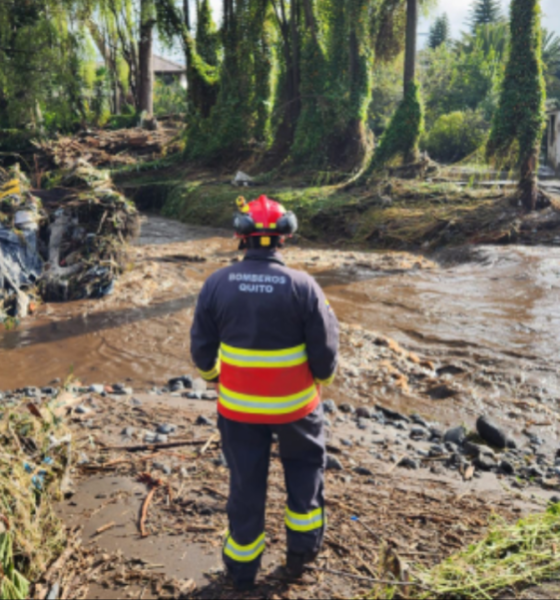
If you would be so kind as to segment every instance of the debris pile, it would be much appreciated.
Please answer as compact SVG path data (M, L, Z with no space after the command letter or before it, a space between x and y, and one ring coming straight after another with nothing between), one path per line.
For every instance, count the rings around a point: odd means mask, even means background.
M34 296L34 287L42 271L42 261L39 253L37 232L46 217L39 199L32 195L26 178L16 167L6 171L0 168L0 323L5 321L8 317L25 317L30 309L30 304Z
M40 283L41 297L47 301L64 301L102 297L112 292L115 277L123 271L123 252L126 242L138 235L140 219L135 206L116 190L107 171L97 170L84 160L79 160L74 167L63 175L61 184L63 190L73 190L60 196L55 193L45 195L45 202L50 214L50 232L45 273Z
M59 420L78 399L63 391L58 397L51 396L48 402L41 403L37 398L30 399L25 393L13 401L3 400L0 421L0 441L2 448L0 455L0 564L3 576L0 588L0 598L29 598L29 582L35 582L63 552L66 542L66 530L55 514L53 506L54 502L60 500L69 485L69 472L72 460L72 436Z
M84 131L76 136L60 136L54 140L34 142L35 147L42 153L42 161L46 161L45 168L50 169L68 169L73 167L77 160L85 160L97 167L116 167L136 164L140 161L153 160L160 158L168 151L174 151L173 141L178 132L178 127L161 127L154 131L150 131L140 128L113 130L105 130L101 129Z

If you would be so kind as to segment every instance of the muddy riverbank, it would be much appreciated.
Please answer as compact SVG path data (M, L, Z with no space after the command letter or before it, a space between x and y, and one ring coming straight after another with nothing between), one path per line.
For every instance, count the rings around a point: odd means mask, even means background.
M556 410L560 397L559 369L560 365L560 248L484 247L469 253L470 261L457 263L457 255L447 255L449 266L409 253L373 253L291 247L284 252L289 264L313 272L332 302L343 326L343 350L340 376L329 394L337 401L359 402L365 396L386 402L398 409L446 416L450 423L458 419L470 421L483 409L511 423L521 436L528 428L555 443L557 432ZM110 296L98 301L44 305L17 329L0 333L0 388L9 389L31 385L41 386L71 373L85 383L126 381L147 389L192 366L189 350L189 330L198 292L206 276L239 257L235 242L228 231L187 226L153 215L145 219L141 237L129 253L127 270ZM380 352L387 349L371 341L389 337L388 356Z

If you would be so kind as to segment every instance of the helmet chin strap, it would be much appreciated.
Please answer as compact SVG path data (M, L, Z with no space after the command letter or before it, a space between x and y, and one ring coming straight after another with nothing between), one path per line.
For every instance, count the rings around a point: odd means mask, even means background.
M276 236L277 237L270 238L271 243L267 246L262 246L260 242L261 238L259 235L254 237L244 237L240 239L239 250L242 251L249 249L256 249L269 250L280 249L284 247L284 238Z

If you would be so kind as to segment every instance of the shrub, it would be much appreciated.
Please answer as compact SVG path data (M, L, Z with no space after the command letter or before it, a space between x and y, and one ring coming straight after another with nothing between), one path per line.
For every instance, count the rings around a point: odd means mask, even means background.
M474 152L482 146L487 136L489 126L480 113L472 111L457 111L439 117L425 139L423 145L433 159L448 163L460 161Z

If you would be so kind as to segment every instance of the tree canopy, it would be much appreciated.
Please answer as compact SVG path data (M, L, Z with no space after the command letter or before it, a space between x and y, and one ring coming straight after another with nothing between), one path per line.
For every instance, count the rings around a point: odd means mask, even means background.
M428 46L432 49L435 49L449 41L450 33L450 27L448 15L444 14L436 19L430 30Z

